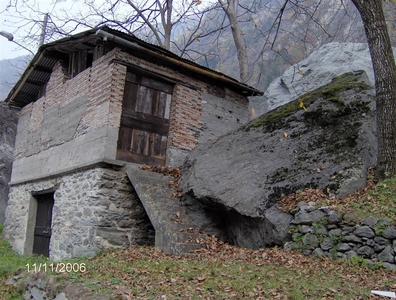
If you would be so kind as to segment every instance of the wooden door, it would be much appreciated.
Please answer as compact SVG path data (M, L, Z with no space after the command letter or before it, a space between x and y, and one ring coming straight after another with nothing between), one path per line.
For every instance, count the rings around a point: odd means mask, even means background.
M46 194L38 195L34 196L37 200L37 207L36 220L34 233L33 254L43 255L49 258L49 249L51 233L52 215L52 211L54 203L54 192Z
M118 142L117 159L138 163L145 163L151 165L165 165L166 150L169 127L169 118L171 97L173 86L167 83L141 76L128 72L124 93L122 114Z

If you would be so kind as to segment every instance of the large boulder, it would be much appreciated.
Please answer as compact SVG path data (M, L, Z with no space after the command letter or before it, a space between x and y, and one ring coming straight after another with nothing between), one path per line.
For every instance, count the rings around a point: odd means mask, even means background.
M181 185L184 192L184 203L193 219L204 229L234 244L254 248L283 243L290 237L287 231L290 216L277 210L273 206L282 196L307 188L318 188L341 197L365 186L368 167L376 163L375 108L374 89L364 70L344 74L334 78L327 84L254 120L237 130L223 136L210 144L200 145L187 157L182 170Z
M11 168L13 156L14 145L16 133L18 112L16 109L13 109L3 102L0 102L0 223L4 222L5 215L5 211L8 199L9 183L11 172Z
M334 42L324 45L314 52L306 59L297 64L290 67L278 78L273 81L268 88L263 96L264 100L260 106L256 110L257 116L291 101L304 94L328 83L335 77L345 73L360 70L365 70L371 83L374 87L374 75L368 45L364 43L342 43ZM396 48L394 48L394 53L396 58Z

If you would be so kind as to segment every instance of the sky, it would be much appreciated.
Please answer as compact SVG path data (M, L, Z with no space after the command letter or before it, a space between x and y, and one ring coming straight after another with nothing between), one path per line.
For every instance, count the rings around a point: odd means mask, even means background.
M18 20L12 16L8 16L10 14L4 11L11 0L0 0L0 31L6 32L10 33L14 35L14 40L18 43L18 35L23 35L26 29L22 28L18 29L11 25L14 20ZM17 45L16 43L8 41L8 39L0 35L0 60L14 58L20 56L32 54L30 52ZM54 0L39 0L37 5L40 5L40 10L44 12L51 12L55 5L56 5L64 1ZM30 50L34 53L36 53L37 48L31 48Z
M61 14L63 10L67 10L69 12L77 12L84 15L84 8L79 1L61 0L0 0L0 60L14 58L20 56L32 54L32 53L22 47L28 47L35 54L38 48L38 43L32 47L26 45L18 46L17 42L22 44L21 37L28 36L32 25L25 26L21 26L24 20L20 18L19 19L14 7L6 8L12 3L18 3L18 12L20 12L24 15L29 15L28 19L34 19L40 21L44 20L44 14L48 12L50 16L55 16ZM10 41L5 37L1 35L1 32L11 33L14 37L14 42ZM95 5L99 8L103 6L104 2L103 0L95 0ZM37 25L34 29L35 36L39 36L41 31L40 27ZM85 28L81 27L74 31L76 33ZM175 0L173 5L177 5L178 0ZM33 6L34 10L27 6L28 5ZM143 0L133 0L138 2ZM211 1L207 0L208 4ZM37 13L34 12L35 9Z

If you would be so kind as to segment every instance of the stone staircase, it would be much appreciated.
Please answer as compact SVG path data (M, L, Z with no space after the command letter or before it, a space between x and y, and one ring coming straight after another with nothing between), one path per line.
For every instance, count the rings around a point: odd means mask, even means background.
M132 164L127 164L124 168L138 196L141 201L150 220L155 230L155 247L163 251L168 254L183 255L192 255L189 251L201 248L202 246L195 242L190 242L198 238L206 237L206 234L198 233L198 229L189 221L184 208L180 204L179 199L172 197L172 189L169 185L173 178L157 173L138 169L142 165Z

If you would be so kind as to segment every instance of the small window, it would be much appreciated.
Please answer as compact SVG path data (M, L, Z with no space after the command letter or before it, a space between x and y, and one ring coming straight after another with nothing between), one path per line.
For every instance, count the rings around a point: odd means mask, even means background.
M79 51L71 53L69 59L69 73L71 78L72 78L86 69L92 66L93 60L93 50L81 50L83 51Z

